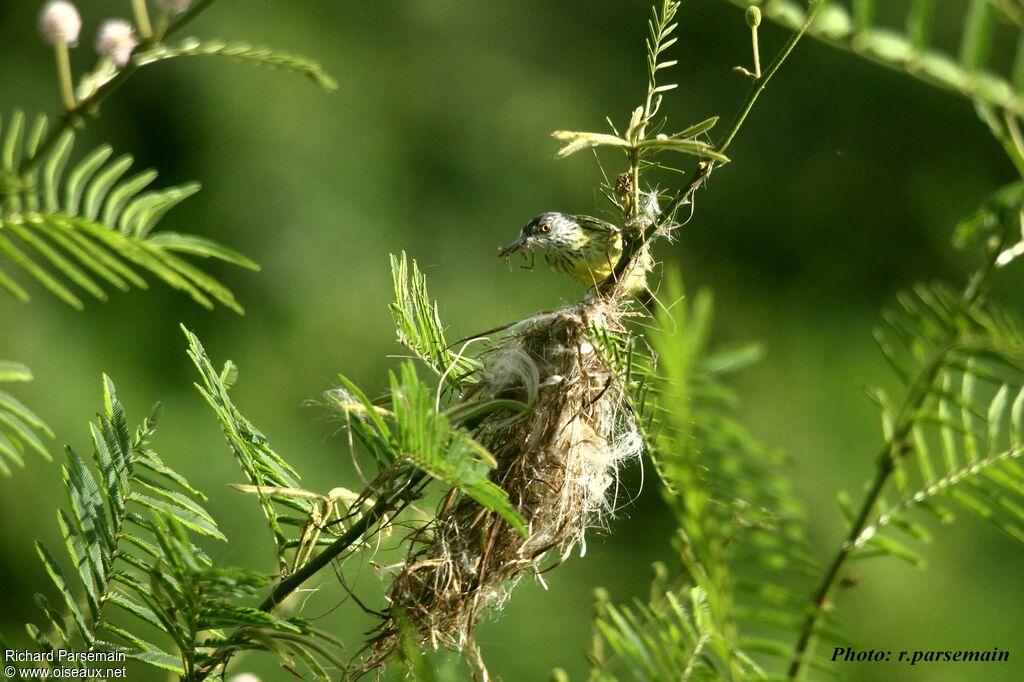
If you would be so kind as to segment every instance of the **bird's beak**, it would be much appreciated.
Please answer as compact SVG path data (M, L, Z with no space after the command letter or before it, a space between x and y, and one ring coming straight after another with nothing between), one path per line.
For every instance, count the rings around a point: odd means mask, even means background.
M517 240L505 247L499 250L498 257L502 259L506 259L519 250L524 248L528 248L532 240L530 237L525 237L520 236Z

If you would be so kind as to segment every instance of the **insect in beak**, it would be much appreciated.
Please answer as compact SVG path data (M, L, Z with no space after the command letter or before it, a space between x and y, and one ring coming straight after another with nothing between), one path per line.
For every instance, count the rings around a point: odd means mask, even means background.
M528 248L532 242L532 238L520 236L516 241L499 250L498 257L507 260L511 255L524 248Z

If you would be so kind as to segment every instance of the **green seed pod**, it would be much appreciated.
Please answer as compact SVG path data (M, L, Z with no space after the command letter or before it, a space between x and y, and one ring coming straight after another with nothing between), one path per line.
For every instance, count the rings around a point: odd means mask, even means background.
M746 9L745 17L747 25L752 29L757 28L761 22L761 12L759 7L755 6L751 6Z

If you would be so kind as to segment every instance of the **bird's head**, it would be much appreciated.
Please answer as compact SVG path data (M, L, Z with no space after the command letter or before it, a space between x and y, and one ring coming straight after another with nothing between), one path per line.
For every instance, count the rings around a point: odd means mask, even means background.
M573 215L555 212L547 212L534 217L523 227L517 240L500 250L498 254L500 258L507 258L521 249L530 249L536 247L542 250L547 250L570 246L577 241L580 230L579 224Z

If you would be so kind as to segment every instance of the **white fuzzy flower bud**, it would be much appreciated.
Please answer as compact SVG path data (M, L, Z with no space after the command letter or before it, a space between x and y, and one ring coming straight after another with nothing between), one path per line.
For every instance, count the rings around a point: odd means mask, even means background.
M39 29L46 42L52 45L56 45L61 43L73 46L77 43L80 33L82 23L79 13L73 4L65 0L51 0L42 9L39 19Z
M229 682L261 682L260 678L250 673L244 673L233 676L229 680Z
M116 66L121 67L127 63L134 49L138 43L133 26L128 22L122 19L109 19L102 24L98 32L95 46L98 53L103 57L110 59Z
M192 0L157 0L157 3L162 7L174 13L181 13L188 9Z

